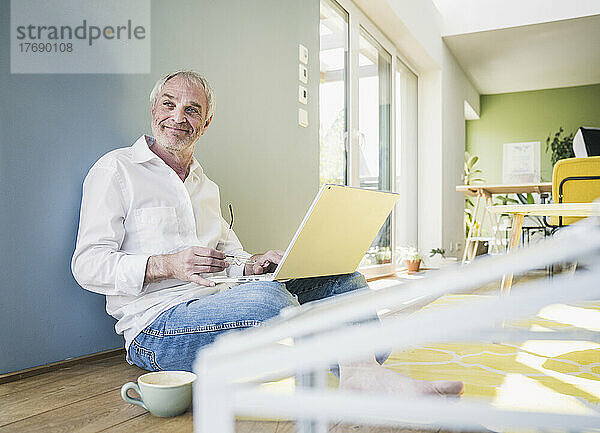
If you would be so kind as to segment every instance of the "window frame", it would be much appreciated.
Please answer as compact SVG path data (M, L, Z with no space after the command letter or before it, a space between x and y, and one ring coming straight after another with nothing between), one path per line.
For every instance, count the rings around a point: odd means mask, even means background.
M348 13L348 47L346 95L346 128L347 132L345 136L346 160L346 185L360 187L359 165L360 157L359 142L360 138L359 125L359 60L361 28L373 38L391 57L390 91L391 95L390 118L390 154L389 167L391 191L397 192L397 182L396 163L399 151L402 146L397 135L397 84L396 75L399 70L399 63L416 75L418 84L419 75L414 67L395 46L359 8L350 0L327 0L335 4ZM368 278L375 278L393 274L404 265L398 266L398 252L396 248L397 237L396 210L394 209L391 215L392 226L391 235L391 250L392 256L391 263L378 265L362 266L357 269ZM413 228L418 231L418 226Z

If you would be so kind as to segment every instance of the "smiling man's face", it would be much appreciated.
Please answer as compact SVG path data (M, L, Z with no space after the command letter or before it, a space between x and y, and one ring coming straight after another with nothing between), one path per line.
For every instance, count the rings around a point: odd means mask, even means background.
M151 109L152 125L152 132L159 145L164 148L174 151L182 151L193 147L200 136L204 133L210 122L206 120L207 106L207 100L206 95L202 87L189 83L180 76L175 76L165 83L158 95L155 104Z

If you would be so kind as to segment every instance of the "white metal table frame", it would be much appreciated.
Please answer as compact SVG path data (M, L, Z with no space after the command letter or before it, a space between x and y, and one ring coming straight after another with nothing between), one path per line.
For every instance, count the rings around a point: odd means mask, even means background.
M322 433L327 432L327 421L342 419L346 422L381 425L412 426L429 429L448 428L480 431L485 424L500 429L532 428L577 431L600 427L600 413L595 409L591 415L561 414L499 410L489 404L465 400L450 402L434 397L408 397L368 394L325 389L323 378L328 366L340 360L349 361L363 359L387 348L404 349L442 341L476 341L508 338L512 341L550 339L600 341L598 334L590 331L537 332L508 330L496 327L503 320L535 315L542 307L554 303L600 299L600 268L600 227L598 218L589 218L566 229L562 236L546 240L508 255L483 258L466 267L457 266L434 273L431 277L376 291L367 290L286 310L278 317L257 328L226 334L199 353L194 366L198 378L194 386L194 428L197 433L234 433L234 415L305 420L297 425L301 432ZM508 273L518 273L556 262L583 258L597 265L570 278L561 276L524 285L518 293L467 302L437 310L431 309L411 317L403 315L393 316L379 323L357 323L383 308L399 311L414 299L425 296L434 299L446 293L467 293ZM298 387L293 394L276 394L257 388L259 382L311 372L320 380L312 380L312 387ZM280 344L292 337L294 345Z
M472 261L476 253L479 243L479 236L474 236L474 229L478 223L481 228L488 218L492 232L492 241L491 250L496 253L500 252L501 243L497 220L489 210L493 204L493 194L529 193L546 194L551 193L552 187L551 181L545 183L519 184L510 185L492 184L456 185L456 191L464 193L466 195L476 197L471 224L469 226L462 261L464 263ZM473 247L471 248L471 240L475 240ZM479 218L480 209L482 214Z
M539 216L588 217L594 215L600 215L600 202L593 203L561 203L539 204L517 205L509 205L489 206L487 211L491 214L509 214L513 215L512 229L507 247L507 254L519 246L521 229L526 215ZM501 293L507 293L511 290L513 278L513 274L511 273L503 276L501 286Z

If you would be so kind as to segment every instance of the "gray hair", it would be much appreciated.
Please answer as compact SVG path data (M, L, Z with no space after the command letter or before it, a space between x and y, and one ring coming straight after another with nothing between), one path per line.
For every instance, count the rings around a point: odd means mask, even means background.
M180 70L173 72L166 75L157 81L150 94L150 103L151 107L154 107L158 95L167 81L177 76L180 76L185 79L186 83L190 85L194 85L202 87L206 94L208 107L207 106L206 120L210 119L215 110L216 104L214 93L207 79L197 72L192 70Z

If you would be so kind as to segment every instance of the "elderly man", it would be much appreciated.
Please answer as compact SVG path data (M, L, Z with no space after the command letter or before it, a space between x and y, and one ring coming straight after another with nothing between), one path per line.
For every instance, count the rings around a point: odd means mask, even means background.
M225 272L231 276L258 274L271 271L281 259L283 252L274 250L252 256L244 251L238 239L221 216L218 186L208 178L193 155L195 146L210 124L216 107L213 92L205 78L193 71L176 71L159 80L149 96L153 137L143 135L130 147L113 150L100 158L90 170L84 182L77 244L72 261L73 274L80 285L88 290L106 295L106 311L117 319L116 332L124 334L127 361L147 370L190 370L197 350L212 342L219 334L234 329L252 327L278 314L283 308L366 287L366 281L361 274L294 280L284 284L276 282L252 282L231 287L208 280L207 274ZM408 379L382 367L373 360L363 364L342 365L340 371L341 386L353 389L377 388L390 391L447 394L460 394L462 382L427 382ZM230 256L243 259L231 263Z

